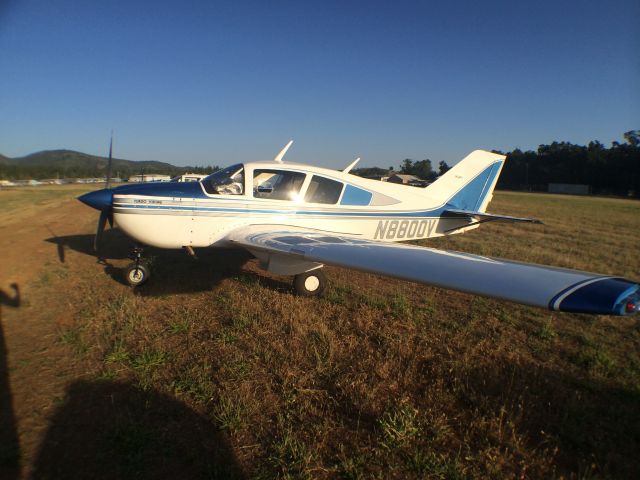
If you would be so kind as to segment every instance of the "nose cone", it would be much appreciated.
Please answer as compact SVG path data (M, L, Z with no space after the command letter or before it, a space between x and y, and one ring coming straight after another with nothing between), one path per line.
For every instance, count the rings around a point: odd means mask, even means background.
M112 201L113 193L111 189L103 189L84 194L77 199L91 207L101 211L112 206Z

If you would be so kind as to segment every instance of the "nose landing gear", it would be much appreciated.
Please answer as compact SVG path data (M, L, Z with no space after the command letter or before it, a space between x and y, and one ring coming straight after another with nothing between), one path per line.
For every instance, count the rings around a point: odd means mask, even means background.
M125 279L130 286L138 286L147 282L150 277L150 267L143 261L142 257L143 249L137 246L132 249L128 257L134 261L127 266L125 270Z

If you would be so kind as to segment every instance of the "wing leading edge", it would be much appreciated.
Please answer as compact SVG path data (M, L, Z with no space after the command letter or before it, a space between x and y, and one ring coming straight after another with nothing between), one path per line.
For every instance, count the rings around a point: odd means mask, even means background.
M558 311L614 315L625 315L637 312L640 304L640 285L625 279L572 270L518 262L463 253L402 244L370 241L342 235L284 227L279 231L272 225L243 227L235 231L228 237L229 241L249 250L291 256L304 261L335 265L489 297L497 298Z

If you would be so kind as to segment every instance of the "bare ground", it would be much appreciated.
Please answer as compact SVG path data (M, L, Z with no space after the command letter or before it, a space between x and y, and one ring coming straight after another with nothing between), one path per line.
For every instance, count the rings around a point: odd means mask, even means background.
M58 245L44 241L56 235L73 234L79 230L90 232L92 220L83 206L72 199L73 192L63 197L48 201L38 208L27 207L22 211L2 212L2 222L0 228L0 249L2 256L0 267L1 288L6 299L0 307L8 378L4 379L15 418L14 428L18 437L19 466L6 466L8 470L22 471L24 478L28 477L36 453L55 407L63 397L66 385L79 374L75 360L58 340L61 327L70 321L75 309L66 302L64 293L54 300L41 301L41 285L47 281L45 272L58 261ZM70 251L67 262L93 264L94 260ZM3 425L7 432L11 425ZM73 289L73 281L67 286Z

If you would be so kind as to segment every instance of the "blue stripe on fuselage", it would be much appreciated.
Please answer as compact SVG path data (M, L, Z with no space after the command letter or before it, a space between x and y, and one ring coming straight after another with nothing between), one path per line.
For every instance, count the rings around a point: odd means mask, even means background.
M431 210L396 212L382 211L376 212L354 211L328 211L306 210L281 210L250 208L217 207L169 205L153 205L121 203L116 201L113 207L121 209L175 211L216 212L222 212L244 214L266 214L305 215L328 216L376 217L384 218L393 217L427 217L432 218L441 217L444 210L443 207Z

